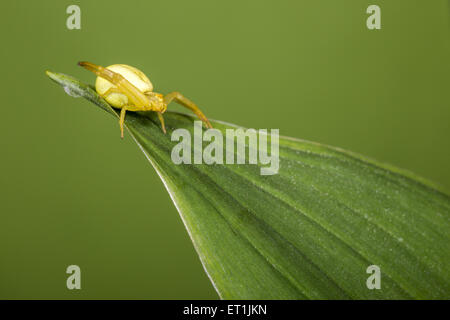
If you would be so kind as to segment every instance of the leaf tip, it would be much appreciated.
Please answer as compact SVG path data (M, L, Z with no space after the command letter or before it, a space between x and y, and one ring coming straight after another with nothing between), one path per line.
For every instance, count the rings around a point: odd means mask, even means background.
M52 72L48 70L46 70L45 73L47 76L53 80L56 80L57 76L56 73Z

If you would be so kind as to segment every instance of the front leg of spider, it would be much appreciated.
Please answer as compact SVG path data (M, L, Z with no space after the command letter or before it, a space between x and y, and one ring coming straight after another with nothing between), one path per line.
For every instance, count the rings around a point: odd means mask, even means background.
M212 128L212 126L209 121L196 104L178 92L171 92L164 96L164 103L167 105L174 100L174 101L187 108L194 112L198 117L201 121L202 120L207 128Z

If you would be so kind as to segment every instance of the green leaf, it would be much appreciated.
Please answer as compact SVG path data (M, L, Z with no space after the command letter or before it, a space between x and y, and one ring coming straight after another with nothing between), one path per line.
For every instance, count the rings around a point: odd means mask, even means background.
M231 299L447 299L450 294L449 242L450 229L449 216L450 198L432 184L412 174L340 149L281 136L279 143L280 166L278 175L260 175L261 165L239 165L173 164L170 153L178 141L171 141L171 133L178 128L185 128L193 135L193 117L184 114L168 112L164 114L168 133L164 135L154 112L139 113L127 112L126 125L131 135L157 171L177 208L205 269L221 298ZM49 77L64 87L69 94L83 96L116 117L117 113L92 88L66 75L48 72ZM365 271L372 264L381 268L381 289L369 290L365 282L370 275ZM212 125L225 135L225 130L236 126L213 120Z

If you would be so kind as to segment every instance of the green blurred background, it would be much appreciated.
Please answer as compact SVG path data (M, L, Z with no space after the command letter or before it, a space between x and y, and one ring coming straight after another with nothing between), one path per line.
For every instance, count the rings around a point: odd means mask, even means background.
M333 1L242 0L142 1L9 1L2 4L1 32L2 46L2 98L0 210L0 298L79 298L214 299L218 297L208 280L175 208L157 175L130 137L120 140L117 121L86 101L69 97L43 74L47 69L72 75L89 83L94 83L94 75L75 65L80 59L103 65L123 63L138 67L148 75L159 92L180 91L197 102L209 117L255 128L279 128L282 134L345 148L412 171L441 185L444 190L450 190L450 117L449 62L450 44L449 1L367 1L361 0ZM377 3L382 9L382 29L373 31L366 29L366 7ZM82 271L82 290L66 289L66 266L78 264ZM66 9L72 3L81 7L82 30L68 30ZM174 110L184 110L171 104Z

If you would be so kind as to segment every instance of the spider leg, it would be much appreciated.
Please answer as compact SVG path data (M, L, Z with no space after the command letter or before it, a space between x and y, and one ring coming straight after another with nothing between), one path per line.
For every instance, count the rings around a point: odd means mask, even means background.
M164 96L164 101L167 106L172 100L189 109L195 113L198 117L198 118L204 122L206 127L208 128L212 128L212 126L209 121L206 117L201 111L196 104L178 92L171 92Z
M165 135L166 133L166 131L165 124L163 116L161 112L157 112L158 117L161 124L162 130L164 133Z
M126 106L125 106L121 109L119 122L121 133L121 137L123 140L124 136L124 125L126 110L127 112Z
M107 96L112 93L122 93L122 91L121 91L116 87L111 87L108 89L102 94L101 95L102 98L106 99Z

